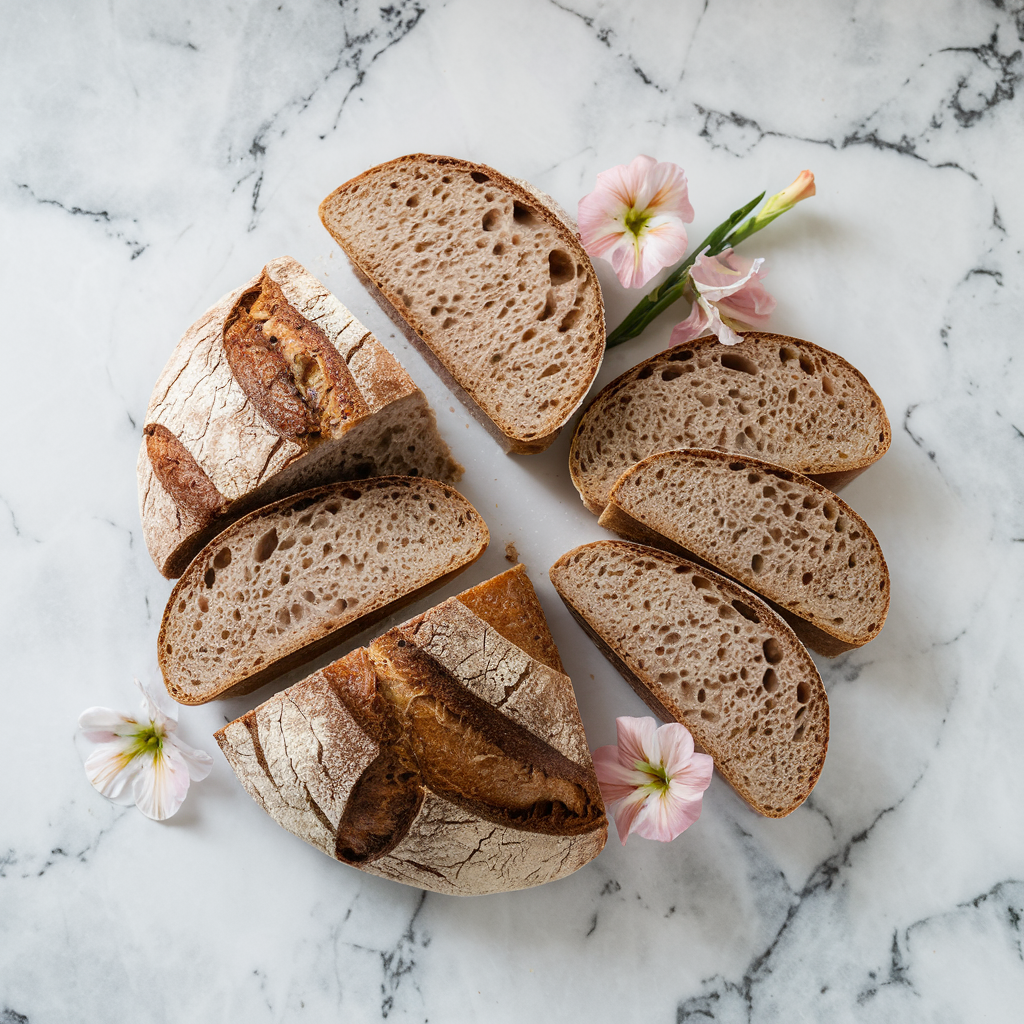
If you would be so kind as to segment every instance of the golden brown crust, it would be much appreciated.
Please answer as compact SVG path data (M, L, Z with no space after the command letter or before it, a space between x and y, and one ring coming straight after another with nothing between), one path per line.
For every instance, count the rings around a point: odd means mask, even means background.
M339 438L347 426L370 413L344 360L319 327L307 319L288 302L279 284L264 271L256 288L243 292L225 321L224 346L229 365L242 391L271 427L290 440L308 439L311 434Z
M517 889L562 877L596 856L605 843L608 823L568 679L531 659L453 598L286 690L217 733L218 743L249 793L281 824L334 858L379 875L445 893L468 895ZM537 678L543 686L569 687L544 709L524 696L528 687L503 686L501 668L508 665L514 678ZM496 659L481 670L476 647ZM579 734L568 742L561 729ZM515 574L503 586L515 590Z
M155 476L180 507L194 513L200 520L209 521L221 514L227 506L226 500L188 450L174 434L161 424L149 424L143 429L146 451Z
M522 563L458 595L457 599L477 616L490 624L504 637L536 660L563 674L564 668L534 588Z

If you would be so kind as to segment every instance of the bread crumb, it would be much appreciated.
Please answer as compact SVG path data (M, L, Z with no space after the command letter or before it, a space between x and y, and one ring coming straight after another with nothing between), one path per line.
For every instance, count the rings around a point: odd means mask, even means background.
M519 556L515 545L512 541L505 544L505 556L506 560L513 564L517 564L519 561Z

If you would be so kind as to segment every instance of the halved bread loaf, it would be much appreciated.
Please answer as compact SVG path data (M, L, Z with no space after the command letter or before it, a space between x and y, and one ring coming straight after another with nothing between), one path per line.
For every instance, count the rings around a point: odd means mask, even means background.
M511 621L546 652L558 654L529 581L519 566L457 598L451 599L299 682L215 734L233 770L253 798L286 829L340 861L393 880L447 894L473 895L518 889L562 878L598 855L607 838L607 822L570 679L508 640L504 629ZM501 609L494 624L469 609Z
M455 490L434 481L405 477L388 477L330 485L292 496L244 517L205 546L174 587L165 609L158 642L158 658L168 692L182 704L203 704L213 699L250 692L277 675L308 660L437 587L469 567L484 551L489 540L486 525L472 505Z
M868 642L879 633L887 613L890 592L889 573L877 539L862 518L833 493L812 480L757 459L702 449L691 449L651 455L624 473L612 489L599 523L631 540L652 544L716 568L771 601L804 643L819 653L832 657Z
M818 673L807 652L784 621L765 604L726 578L669 553L617 540L583 545L563 555L550 570L550 577L570 612L658 717L683 723L713 760L718 771L756 811L773 818L787 815L806 799L820 775L828 745L829 717L827 698Z
M544 451L582 402L601 365L605 340L603 305L597 277L569 219L550 197L491 168L448 157L414 154L374 167L336 189L320 206L321 219L384 309L506 451L524 453Z
M847 483L883 455L891 442L891 430L882 403L863 376L843 358L811 343L781 335L745 331L741 344L724 347L712 336L666 350L628 370L599 393L580 420L569 452L571 478L588 508L600 516L616 479L632 465L657 452L690 447L715 448L751 455L812 477L834 491Z
M170 578L177 577L204 543L246 512L288 494L331 481L393 474L423 476L453 483L463 472L437 431L434 415L420 390L392 356L320 282L289 257L281 257L205 313L182 337L159 379L150 400L138 463L140 510L146 544L160 572Z

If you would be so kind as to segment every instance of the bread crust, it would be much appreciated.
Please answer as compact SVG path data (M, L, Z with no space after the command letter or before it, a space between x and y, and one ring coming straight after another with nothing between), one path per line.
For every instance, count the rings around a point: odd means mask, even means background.
M610 383L593 399L578 423L570 449L569 464L572 481L587 508L599 516L605 509L608 492L623 471L644 458L660 451L697 447L748 454L801 473L834 491L844 486L883 456L891 442L891 427L880 399L861 372L841 357L813 343L782 335L747 331L738 346L723 346L712 336L665 350L635 365ZM812 429L794 430L791 438L777 424L777 416L784 418L795 400L811 405ZM695 369L704 374L712 364L718 366L718 392L696 393L689 382ZM659 387L662 425L637 410L644 390ZM829 436L812 422L827 415L840 425L846 423L849 437ZM621 430L623 438L606 439L606 430ZM854 433L855 422L863 419L865 424ZM704 427L690 425L698 419Z
M694 448L652 455L627 470L614 485L599 524L627 539L665 549L724 575L755 592L788 622L805 646L830 658L868 643L879 634L887 614L890 592L889 572L878 541L865 520L833 492L808 477L755 458L706 449ZM668 489L684 485L671 477L672 463L677 459L741 467L757 475L759 488L766 479L792 483L807 495L805 506L797 511L798 517L811 515L820 504L845 532L863 538L877 571L871 578L869 599L875 621L866 628L855 629L841 616L839 624L820 611L816 615L809 606L818 602L802 591L810 580L798 586L794 575L792 583L784 589L771 577L760 576L735 555L735 544L723 550L713 550L699 534L698 523L676 523L667 504L672 499ZM639 479L647 480L648 495L663 500L664 517L657 522L667 530L670 523L677 528L663 533L628 510L638 511L631 500L630 485ZM766 525L749 522L724 499L718 509L729 525L717 531L723 535L732 529L743 536L764 535ZM796 572L818 569L818 565L809 558ZM749 558L750 544L743 545Z
M665 551L624 541L598 541L569 551L551 567L550 576L569 612L657 716L686 725L699 745L714 759L715 767L755 811L769 817L782 817L794 811L812 791L823 766L828 743L829 721L827 696L812 660L786 623L760 599L717 573ZM694 676L693 682L680 681L678 669L658 652L686 616L703 641L720 629L722 645L734 630L743 631L735 612L753 625L746 628L756 638L764 637L741 662L734 663L708 649L689 651L685 676ZM631 576L654 570L657 580L647 592L649 605L662 607L646 610L627 608L628 625L619 626L611 621L626 596L610 589L626 585L618 558L630 563ZM717 629L699 619L719 600L732 617L714 619ZM574 572L588 573L591 562L608 568L576 581ZM599 592L603 616L595 613L593 602ZM655 630L660 613L666 620ZM785 677L775 672L788 665ZM787 727L795 739L784 739ZM796 728L789 717L795 709ZM760 687L755 677L765 673ZM689 690L701 686L694 698Z
M506 176L488 166L450 157L421 154L410 154L371 168L335 189L320 205L321 220L349 258L357 275L385 311L459 399L508 453L525 454L541 452L551 444L564 425L582 404L603 360L605 332L603 303L591 263L579 240L572 221L551 197L523 181ZM482 175L497 189L537 210L548 225L557 231L561 242L579 266L587 268L594 284L597 344L590 345L582 355L577 351L574 356L580 366L581 385L544 419L545 427L525 433L502 412L487 408L479 401L478 390L456 363L440 356L431 345L431 324L407 306L385 281L380 280L332 225L333 208L345 202L346 196L386 171L424 163L471 174ZM509 404L514 404L522 397L511 393Z
M244 787L277 822L337 860L393 880L452 895L475 895L519 889L564 877L598 855L607 838L607 823L570 680L508 641L454 597L284 691L215 734L218 742ZM532 789L548 787L579 802L576 812L533 802ZM489 590L510 596L521 583L521 575L512 569ZM452 736L452 741L433 742L437 729ZM435 713L423 700L440 701ZM381 774L384 763L397 766ZM510 770L512 782L500 782Z
M239 288L226 295L185 332L156 383L146 414L146 433L138 457L140 513L147 546L159 571L170 579L180 575L195 553L228 525L256 507L313 485L389 471L372 463L383 433L400 429L403 422L409 423L423 441L404 465L390 466L390 471L417 472L453 483L463 472L437 433L434 417L421 392L396 360L330 292L291 257L280 257ZM347 420L332 440L284 436L249 397L232 370L224 344L224 327L244 295L258 291L265 276L330 348L325 360L350 389L345 402ZM217 510L190 508L170 492L153 469L148 443L156 426L174 439L224 500Z

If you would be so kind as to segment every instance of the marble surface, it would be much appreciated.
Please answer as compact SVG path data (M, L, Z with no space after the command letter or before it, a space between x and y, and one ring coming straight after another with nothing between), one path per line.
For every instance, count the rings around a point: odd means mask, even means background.
M1018 0L870 0L841 4L580 0L403 0L147 4L8 0L0 6L2 284L5 310L0 517L0 1023L83 1021L665 1021L1017 1021L1024 1003L1024 892L1022 580L1024 576L1024 378L1021 371L1024 125L1024 5ZM891 614L871 646L820 665L831 702L831 746L820 782L806 805L784 821L759 819L717 778L699 823L673 844L616 841L573 877L533 891L462 900L425 894L337 865L279 828L242 792L209 735L256 698L182 710L183 737L216 755L215 769L166 825L108 803L87 785L73 739L78 712L93 703L134 709L133 675L155 680L155 633L171 585L155 572L141 540L133 470L149 390L181 331L205 308L272 258L288 252L317 274L395 351L426 392L466 474L462 486L491 526L491 550L447 595L505 568L504 544L513 542L534 578L576 687L592 747L613 740L615 715L643 713L642 705L569 618L546 580L547 567L568 547L603 535L567 481L568 432L542 457L505 458L373 304L316 218L319 199L375 162L417 150L464 156L531 180L571 210L599 171L643 152L684 165L697 214L692 239L760 189L781 189L805 166L816 171L819 194L744 246L769 261L775 330L820 342L857 364L881 394L894 426L891 452L843 493L879 535L894 579ZM678 311L607 357L598 385L665 345ZM611 325L632 303L602 267Z

